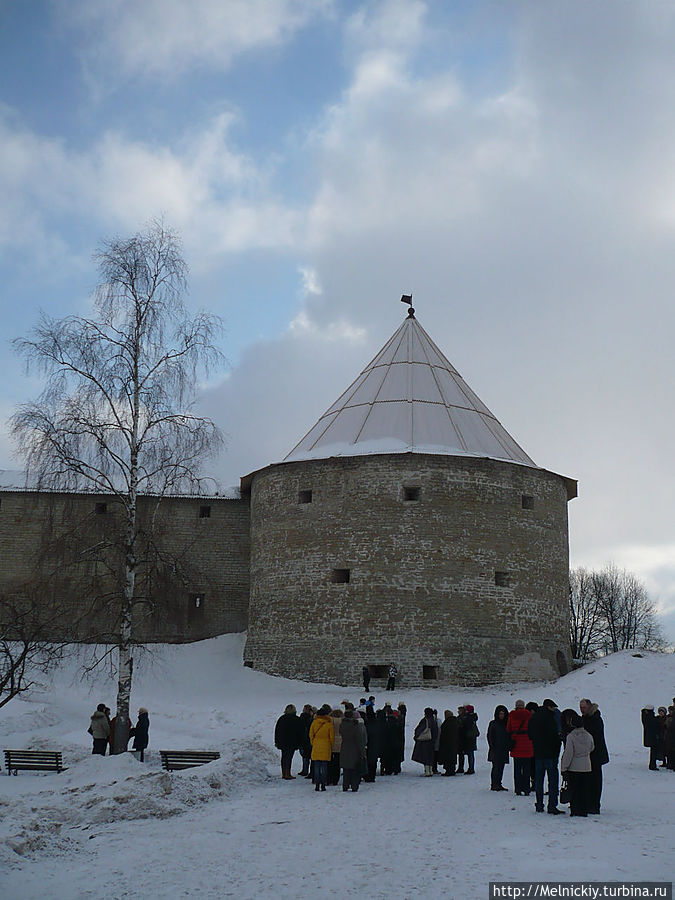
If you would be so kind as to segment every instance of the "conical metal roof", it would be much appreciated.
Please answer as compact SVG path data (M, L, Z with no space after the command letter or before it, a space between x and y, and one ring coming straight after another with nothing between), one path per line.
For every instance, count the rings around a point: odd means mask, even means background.
M536 465L470 388L417 321L412 312L372 361L285 458L284 462L338 456L411 452L494 458L531 466Z

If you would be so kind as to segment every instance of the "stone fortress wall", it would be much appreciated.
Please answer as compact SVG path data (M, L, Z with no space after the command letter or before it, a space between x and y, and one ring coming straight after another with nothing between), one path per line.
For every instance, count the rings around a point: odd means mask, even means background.
M404 686L456 683L478 685L492 682L552 678L567 671L571 664L568 625L568 480L545 470L489 459L405 453L302 461L272 465L254 474L251 480L251 593L245 663L270 673L313 681L358 684L363 664L380 667L396 662Z
M140 642L185 642L247 629L249 592L249 502L218 497L164 497L158 506L156 498L142 496L139 500L139 517L149 528L150 518L158 552L152 563L153 576L144 581L144 563L140 564L139 586L148 592L148 601L134 610L134 635ZM0 621L3 601L42 591L47 601L64 610L63 630L54 629L53 638L72 637L82 640L115 633L117 606L113 596L119 588L122 572L111 570L105 545L118 537L123 524L113 497L95 494L2 490L0 494Z

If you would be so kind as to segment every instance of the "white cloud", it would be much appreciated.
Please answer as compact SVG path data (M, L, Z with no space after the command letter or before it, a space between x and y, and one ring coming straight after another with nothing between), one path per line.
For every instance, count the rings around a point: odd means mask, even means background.
M95 220L100 231L114 227L134 231L154 215L165 214L172 225L182 232L193 263L198 267L224 254L260 247L284 247L293 243L298 229L298 214L276 199L266 180L246 156L232 149L228 133L233 116L223 113L173 146L161 146L135 141L112 131L103 134L93 146L83 151L70 151L63 142L33 134L9 116L0 119L0 191L6 199L0 212L0 247L30 247L32 252L48 253L51 238L50 218L75 215Z
M283 44L315 17L329 13L333 0L196 0L119 0L115 3L93 3L88 0L75 0L61 5L73 29L81 33L87 48L85 58L92 71L105 74L108 80L122 73L130 76L174 79L190 68L227 69L239 54Z
M330 322L323 327L319 327L311 318L306 310L302 310L290 323L289 330L292 336L310 336L315 339L332 342L353 342L362 343L366 334L365 328L357 326L341 318Z
M316 270L310 267L299 267L299 271L302 280L301 291L303 297L315 296L319 296L323 293Z

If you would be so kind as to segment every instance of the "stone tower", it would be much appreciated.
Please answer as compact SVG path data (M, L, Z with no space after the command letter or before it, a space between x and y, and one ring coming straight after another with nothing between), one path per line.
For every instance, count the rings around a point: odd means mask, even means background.
M269 673L307 680L357 684L363 664L369 664L374 678L385 676L388 663L396 662L403 685L467 684L550 678L567 671L570 664L568 628L568 544L567 501L576 496L576 482L536 466L460 376L416 320L413 310L378 354L281 463L271 465L242 479L243 494L250 494L251 536L251 587L245 664Z

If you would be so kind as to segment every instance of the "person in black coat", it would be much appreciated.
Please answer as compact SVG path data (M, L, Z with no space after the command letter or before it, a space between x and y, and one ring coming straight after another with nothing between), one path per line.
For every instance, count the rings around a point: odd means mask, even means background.
M311 757L311 743L309 737L309 732L313 719L313 709L311 705L306 704L298 718L300 723L300 739L298 747L303 761L302 770L298 775L311 779L310 767Z
M593 738L595 747L590 756L592 768L589 791L589 814L599 814L600 810L603 779L602 766L609 762L609 755L604 736L604 725L597 704L591 702L588 698L583 698L579 704L584 726Z
M460 716L460 739L463 751L466 755L468 768L464 774L475 774L475 752L477 745L476 741L480 733L477 724L478 716L472 704L465 704L463 713Z
M374 782L376 777L377 769L377 762L380 754L381 738L381 727L372 705L367 705L365 712L365 722L367 737L367 748L366 752L367 772L363 779L366 782Z
M641 712L641 719L643 727L643 745L650 749L649 763L648 770L657 770L657 766L656 762L657 758L659 739L659 724L654 713L654 709L652 705L646 705Z
M412 760L424 765L424 776L433 776L433 767L435 742L438 734L438 728L434 714L433 709L425 707L424 716L417 725L414 732L414 746L412 756Z
M439 762L445 769L444 776L454 776L456 771L459 730L459 719L453 714L451 710L445 710L444 715L444 720L440 729L439 756Z
M535 791L536 799L535 808L537 812L543 812L544 778L545 774L548 782L548 800L547 813L555 815L560 815L564 811L558 809L559 779L558 762L561 740L557 718L555 714L557 707L552 700L546 699L541 706L532 715L528 724L528 733L533 745L535 765Z
M407 705L402 701L397 704L398 718L398 722L400 730L400 763L404 762L405 756L405 732L407 712ZM400 765L399 766L398 772L400 772Z
M381 734L380 747L381 775L391 775L400 773L400 754L401 732L399 723L393 712L390 704L386 703L383 709L378 712L377 716L380 723Z
M147 747L149 742L149 718L147 709L140 707L137 725L131 730L134 739L132 749L136 751L140 751L140 761L144 762L144 751Z
M364 690L368 693L369 689L371 678L369 667L366 664L362 669L362 678Z
M508 791L502 784L503 773L505 765L509 763L510 739L506 729L508 714L507 708L501 704L496 706L493 719L489 724L487 732L487 740L489 749L488 760L492 763L491 778L491 791Z
M281 751L281 761L282 779L287 780L294 780L291 771L292 761L295 751L299 748L302 741L302 724L297 714L294 704L288 704L283 715L276 721L274 736L275 747Z
M535 759L533 755L530 760L530 790L531 792L535 790ZM538 709L538 704L534 701L530 701L525 705L525 709L526 709L533 713Z
M457 707L458 730L457 737L457 745L458 763L456 771L458 775L464 773L465 752L464 721L463 717L465 712L465 707L461 705Z

